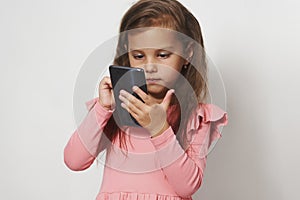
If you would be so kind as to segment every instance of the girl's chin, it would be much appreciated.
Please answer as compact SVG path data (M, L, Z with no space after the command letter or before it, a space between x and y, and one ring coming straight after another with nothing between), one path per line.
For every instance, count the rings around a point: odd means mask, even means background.
M158 95L158 96L162 95L164 96L166 92L166 91L169 89L161 85L155 85L149 84L151 85L147 85L148 94L149 93L154 95Z

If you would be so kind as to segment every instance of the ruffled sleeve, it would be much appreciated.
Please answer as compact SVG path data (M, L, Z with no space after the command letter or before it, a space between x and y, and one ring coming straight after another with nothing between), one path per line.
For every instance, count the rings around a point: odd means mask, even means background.
M212 150L211 145L218 140L221 136L221 127L227 125L228 121L228 117L226 112L217 106L212 104L199 104L198 107L192 116L189 122L187 127L189 127L187 133L190 140L190 148L196 148L198 152L197 153L200 158L206 157L211 150Z
M72 135L64 149L64 160L66 165L71 169L75 171L83 170L89 167L97 156L106 146L109 141L106 137L104 137L103 131L106 124L112 114L112 110L108 111L103 108L98 102L97 98L87 101L86 105L88 112L86 116Z

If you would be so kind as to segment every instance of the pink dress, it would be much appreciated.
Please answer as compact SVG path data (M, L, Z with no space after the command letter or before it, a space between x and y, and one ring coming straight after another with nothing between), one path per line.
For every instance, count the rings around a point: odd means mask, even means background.
M187 134L190 142L187 148L183 149L176 138L176 136L171 127L157 137L150 137L148 133L141 128L133 127L125 127L121 133L125 137L127 145L127 151L119 145L119 138L111 145L109 152L106 144L110 143L103 131L106 124L113 112L105 110L99 103L96 97L86 103L89 112L79 126L74 132L64 149L64 161L68 168L75 171L79 171L87 169L97 159L102 152L106 152L105 164L102 183L98 194L96 200L191 200L193 195L199 188L201 184L205 167L208 150L213 141L221 137L219 127L227 124L227 115L223 110L216 106L211 104L200 104L189 120Z

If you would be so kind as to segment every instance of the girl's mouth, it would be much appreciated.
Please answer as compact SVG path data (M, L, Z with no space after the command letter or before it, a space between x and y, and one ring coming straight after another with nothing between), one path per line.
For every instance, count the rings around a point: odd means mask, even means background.
M162 79L156 78L147 78L146 80L148 84L155 84Z

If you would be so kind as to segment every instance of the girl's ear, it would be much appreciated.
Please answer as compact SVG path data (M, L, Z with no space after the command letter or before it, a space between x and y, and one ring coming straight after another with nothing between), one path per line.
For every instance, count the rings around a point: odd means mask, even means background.
M185 53L185 63L183 64L188 65L190 63L194 52L194 47L193 42L189 42L189 43L186 48Z

